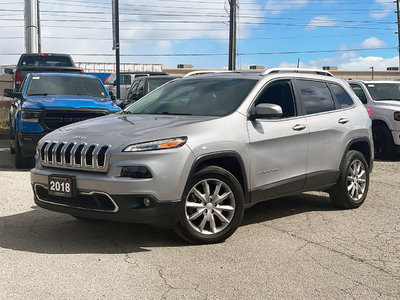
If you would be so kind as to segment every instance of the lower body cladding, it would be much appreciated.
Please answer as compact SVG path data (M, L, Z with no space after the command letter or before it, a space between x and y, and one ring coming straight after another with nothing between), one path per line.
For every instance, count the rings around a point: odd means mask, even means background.
M393 140L398 152L400 152L400 131L392 131Z
M143 223L163 227L169 227L175 224L183 210L181 198L186 184L186 179L193 161L192 154L188 148L184 147L166 152L157 154L153 157L147 152L147 160L141 158L140 154L134 155L136 159L120 160L116 163L110 162L108 173L49 167L42 167L38 161L36 168L31 170L31 182L34 192L35 202L39 207L58 212L69 214L77 217L108 220L135 223ZM151 174L151 178L138 178L124 177L123 166L132 166L136 164L146 167ZM68 193L54 191L53 177L59 185L69 183ZM182 157L182 151L186 153L187 160L175 160L174 156Z

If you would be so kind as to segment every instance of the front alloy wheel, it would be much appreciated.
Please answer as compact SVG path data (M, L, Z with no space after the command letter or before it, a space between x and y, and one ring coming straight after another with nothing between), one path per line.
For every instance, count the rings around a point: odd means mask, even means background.
M185 213L187 221L193 229L200 233L208 235L220 232L226 228L231 222L234 216L235 210L235 198L233 193L229 186L219 179L206 179L196 184L190 191L186 198L185 207Z
M220 167L214 166L209 166L197 172L188 185L183 199L184 203L182 212L175 231L182 237L190 242L200 244L221 242L233 234L240 224L244 213L244 198L242 186L234 176L228 171Z

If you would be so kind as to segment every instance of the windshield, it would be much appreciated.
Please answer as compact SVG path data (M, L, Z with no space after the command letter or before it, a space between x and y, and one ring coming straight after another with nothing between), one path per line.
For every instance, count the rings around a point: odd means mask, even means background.
M371 96L375 101L386 100L395 100L400 101L400 83L369 83L367 84L366 85L368 90Z
M197 79L180 80L169 83L149 94L126 109L124 113L143 114L161 114L184 115L221 116L227 115L235 111L252 89L258 81L253 79L213 78L195 78Z
M108 97L107 93L100 82L97 78L74 77L66 76L32 76L27 91L27 96L42 95L84 95L96 97L104 98Z
M156 79L150 78L148 80L148 91L150 92L154 90L167 82L172 80L176 78L160 78Z

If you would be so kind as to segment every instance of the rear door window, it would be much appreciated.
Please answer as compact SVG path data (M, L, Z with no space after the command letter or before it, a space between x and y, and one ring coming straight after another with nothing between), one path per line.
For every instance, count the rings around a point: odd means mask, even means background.
M324 112L331 111L336 109L331 93L325 82L309 80L296 80L295 82L299 92L304 111L306 115Z

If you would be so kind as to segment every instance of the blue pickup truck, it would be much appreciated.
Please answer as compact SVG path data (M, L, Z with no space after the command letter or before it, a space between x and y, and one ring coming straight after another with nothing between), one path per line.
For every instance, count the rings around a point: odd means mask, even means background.
M11 153L16 153L15 164L15 168L26 168L32 165L35 154L37 142L46 134L62 126L92 118L101 116L120 111L119 107L114 105L107 91L102 83L97 77L89 75L52 73L37 73L27 75L18 92L8 89L4 90L4 95L10 97L14 98L10 112L10 125L12 138L10 142Z

